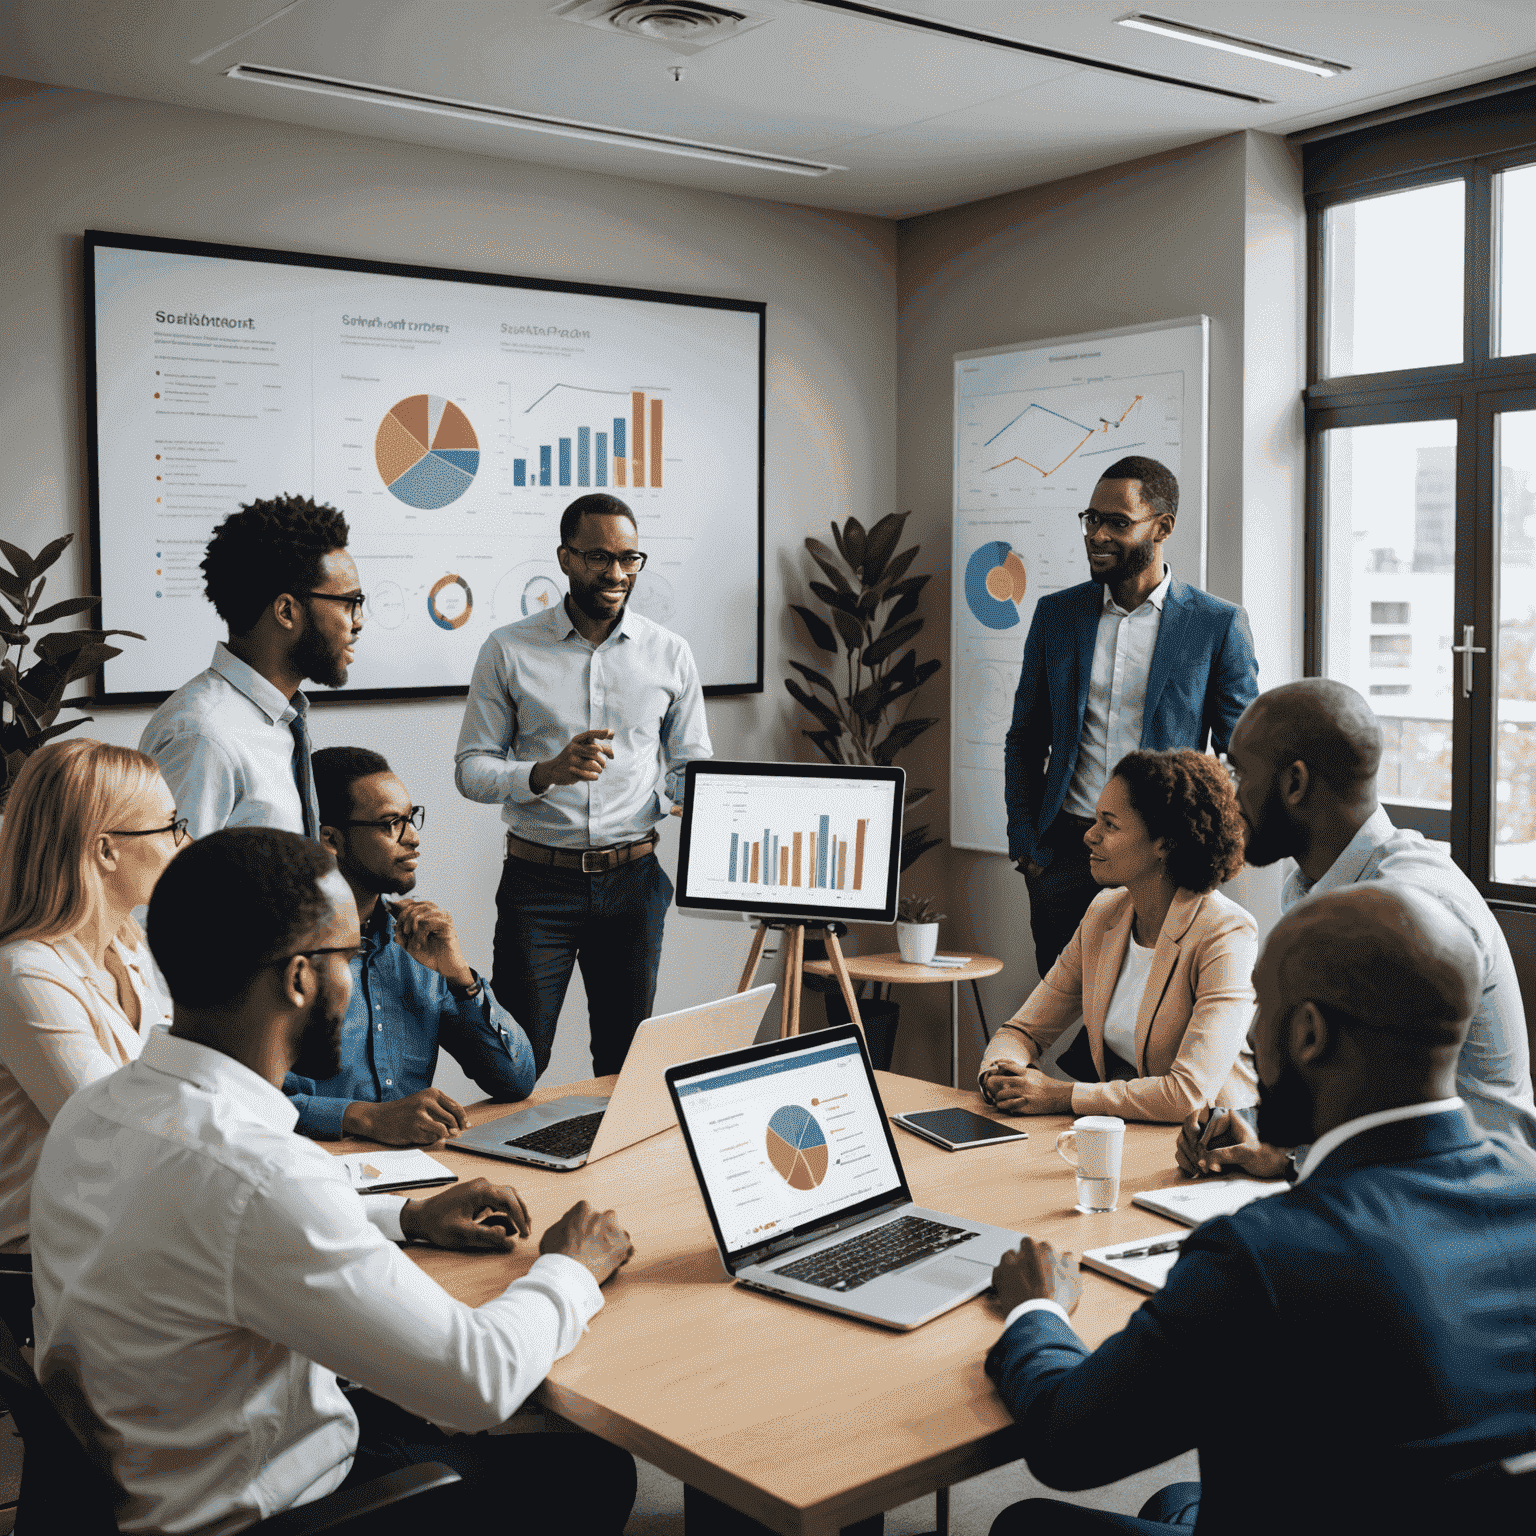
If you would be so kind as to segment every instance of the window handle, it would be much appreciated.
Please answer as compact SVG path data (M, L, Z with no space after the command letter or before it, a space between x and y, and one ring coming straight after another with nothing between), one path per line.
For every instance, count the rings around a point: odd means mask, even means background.
M1450 647L1453 653L1462 656L1462 697L1466 699L1472 696L1474 687L1473 656L1487 654L1487 648L1477 646L1473 643L1475 636L1475 625L1465 623L1462 627L1462 645Z

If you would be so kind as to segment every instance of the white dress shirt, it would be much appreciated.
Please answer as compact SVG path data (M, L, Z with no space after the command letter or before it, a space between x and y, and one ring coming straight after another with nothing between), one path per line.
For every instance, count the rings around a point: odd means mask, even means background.
M1078 754L1064 806L1066 813L1091 820L1095 817L1097 800L1113 769L1123 756L1140 747L1148 676L1158 636L1163 606L1171 584L1171 570L1165 563L1161 582L1135 610L1127 612L1115 602L1109 584L1105 584Z
M1472 1116L1484 1129L1504 1132L1529 1146L1536 1146L1536 1102L1533 1098L1529 1041L1519 981L1504 932L1471 881L1443 851L1414 831L1396 828L1379 806L1323 876L1311 884L1298 868L1287 878L1280 901L1285 914L1307 897L1373 880L1393 881L1418 890L1440 902L1463 924L1477 948L1482 968L1482 992L1457 1063L1457 1089Z
M1156 949L1142 947L1132 935L1128 945L1104 1020L1103 1035L1105 1045L1133 1068L1138 1067L1135 1039L1138 1016Z
M507 828L532 843L569 849L601 848L641 840L681 799L687 762L712 756L698 672L687 641L626 607L614 630L595 648L577 632L562 603L493 632L483 645L474 669L456 754L456 784L467 799L502 805ZM529 778L534 764L554 758L576 734L593 728L611 728L613 754L598 779L533 792Z
M1397 1107L1360 1116L1335 1127L1312 1144L1304 1161L1298 1168L1297 1183L1303 1181L1322 1164L1329 1155L1350 1139L1379 1126L1463 1108L1462 1098L1452 1098ZM1042 1309L1052 1311L1071 1327L1069 1314L1053 1299L1036 1298L1021 1303L1009 1312L1003 1324L1003 1333L1019 1318L1029 1312Z
M288 699L273 684L219 643L209 668L185 684L153 713L140 739L140 750L154 758L193 837L201 837L227 826L260 826L304 834L304 811L295 771L294 719L306 715L310 704L301 690Z
M339 1160L293 1132L297 1112L279 1089L217 1050L156 1031L139 1060L74 1095L55 1120L34 1179L32 1203L37 1374L95 1455L107 1462L128 1498L118 1517L124 1531L226 1533L334 1490L350 1470L358 1425L336 1373L445 1428L479 1432L507 1419L573 1345L603 1300L590 1271L567 1256L541 1255L529 1274L477 1309L454 1300L397 1248L400 1199L356 1196Z
M117 977L96 966L84 947L73 937L15 942L0 947L0 1251L25 1252L28 1247L28 1208L33 1175L47 1130L68 1098L81 1086L106 1076L140 1054L148 1030L170 1024L171 1004L161 989L156 969L136 930L128 942L113 940L112 948L121 975L137 999L139 1023L136 1028L119 1003Z

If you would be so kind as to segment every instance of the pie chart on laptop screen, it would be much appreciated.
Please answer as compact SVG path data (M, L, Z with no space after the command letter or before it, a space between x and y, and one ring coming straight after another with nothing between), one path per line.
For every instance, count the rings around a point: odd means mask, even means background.
M468 490L478 471L480 457L476 432L462 408L440 395L418 394L399 401L381 420L375 439L376 464L383 483L398 500L418 510L434 510L450 505Z
M792 1188L806 1191L819 1186L827 1173L829 1153L824 1133L815 1118L799 1105L785 1105L776 1110L770 1118L766 1133L766 1149L771 1165Z

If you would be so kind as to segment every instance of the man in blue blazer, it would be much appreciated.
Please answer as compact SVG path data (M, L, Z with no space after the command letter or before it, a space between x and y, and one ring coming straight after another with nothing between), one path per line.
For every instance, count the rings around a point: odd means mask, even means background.
M1480 988L1480 958L1463 925L1425 893L1381 881L1314 896L1277 924L1255 970L1261 1135L1277 1144L1312 1143L1294 1188L1197 1227L1161 1290L1114 1336L1090 1354L1066 1320L1082 1289L1074 1259L1028 1238L993 1274L1009 1319L985 1366L1021 1427L1024 1454L1035 1476L1056 1489L1094 1488L1198 1447L1202 1482L1166 1489L1135 1519L1036 1499L1004 1511L992 1536L1196 1530L1247 1536L1507 1529L1498 1518L1518 1497L1498 1463L1536 1448L1536 1155L1501 1136L1485 1137L1455 1095L1456 1061Z
M1099 888L1091 877L1082 837L1094 818L1096 801L1116 763L1131 749L1225 748L1233 726L1259 690L1252 637L1245 611L1175 578L1162 560L1162 545L1175 527L1178 483L1165 466L1149 458L1131 455L1112 464L1099 480L1082 519L1091 580L1040 598L1027 638L1005 753L1005 787L1010 855L1026 878L1039 973L1043 977L1066 945Z

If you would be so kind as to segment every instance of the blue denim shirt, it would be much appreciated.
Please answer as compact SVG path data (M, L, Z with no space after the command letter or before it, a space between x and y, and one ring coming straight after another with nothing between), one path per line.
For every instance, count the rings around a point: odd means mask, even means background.
M524 1099L535 1086L536 1072L531 1045L520 1026L495 999L487 981L474 999L456 999L442 976L413 959L394 941L395 920L383 902L380 916L362 936L366 954L352 962L352 996L340 1034L341 1072L320 1082L288 1072L282 1089L298 1108L297 1131L315 1138L340 1138L346 1106L353 1101L384 1102L403 1099L432 1085L440 1043L483 1091L496 1100L509 1101Z

